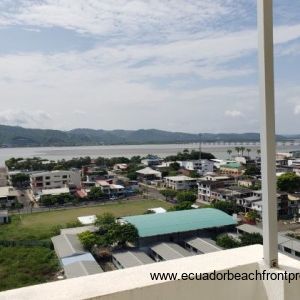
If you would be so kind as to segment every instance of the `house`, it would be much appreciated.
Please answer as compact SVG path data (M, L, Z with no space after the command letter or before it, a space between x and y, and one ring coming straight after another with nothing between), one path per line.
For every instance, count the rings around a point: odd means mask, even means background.
M148 155L147 157L141 160L141 163L146 166L156 166L161 164L163 160L164 159L162 159L155 155Z
M212 197L212 191L217 189L218 188L222 188L226 185L224 185L224 181L220 181L204 180L199 180L197 184L198 184L198 200L209 202L211 201Z
M230 187L222 188L217 188L212 190L211 193L211 201L219 200L222 201L232 201L237 202L242 198L249 197L253 195L253 191L252 190L236 186L228 186Z
M5 187L0 187L0 208L5 208L14 207L14 206L17 202L18 193L13 187L9 186L3 186Z
M9 221L8 210L0 210L0 224L5 224L9 223Z
M62 170L57 170L53 171L49 171L36 173L30 175L30 184L32 189L35 194L39 191L47 189L54 189L66 187L70 185L75 185L78 189L81 188L81 175L79 170L72 170L68 171Z
M179 176L173 176L165 177L164 179L164 183L167 188L170 188L174 190L187 190L197 187L197 179L182 175L177 175Z
M90 165L86 166L83 166L81 171L82 175L86 182L94 182L98 180L105 180L107 177L107 172L105 168L106 167L101 167L94 165Z
M198 160L182 161L178 161L179 165L187 170L192 171L196 171L199 175L203 175L214 171L214 162L211 161L207 159L201 159L203 160Z
M100 187L103 193L107 195L119 196L123 196L125 191L125 187L124 186L111 183L111 181L99 180L97 181L96 182L96 187Z
M220 173L223 174L234 176L239 176L243 174L244 167L238 162L233 162L229 161L224 164L220 166Z
M67 187L61 187L63 188L47 189L43 190L35 195L35 198L38 202L42 197L47 196L52 196L65 195L69 195L70 193L70 189Z
M148 181L158 179L162 178L161 177L161 172L151 169L153 168L147 167L146 168L136 171L138 179L142 181Z
M116 164L113 166L113 170L116 171L126 171L128 168L128 164L124 163L119 163L121 164Z

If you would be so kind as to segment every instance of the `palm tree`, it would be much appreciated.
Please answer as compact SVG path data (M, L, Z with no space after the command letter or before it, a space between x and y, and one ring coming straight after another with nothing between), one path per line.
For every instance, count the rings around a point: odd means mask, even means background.
M239 157L240 154L240 149L241 151L240 147L235 147L235 151L236 151Z
M243 153L244 155L245 147L241 146L243 147L240 147L240 149L242 156L244 156Z
M232 150L231 149L228 149L227 152L229 156L230 159L232 152Z
M251 150L252 149L248 148L246 150L248 154L248 157L250 157L250 154Z
M257 151L258 156L260 156L261 152L260 148L259 150L258 148Z

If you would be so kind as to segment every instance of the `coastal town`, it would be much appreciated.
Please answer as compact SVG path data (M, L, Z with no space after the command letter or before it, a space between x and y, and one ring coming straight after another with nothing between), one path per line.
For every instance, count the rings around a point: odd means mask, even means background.
M219 251L226 249L255 244L263 244L261 220L263 209L260 168L261 164L260 151L253 152L243 146L228 149L228 159L218 159L214 155L198 150L186 150L163 158L156 155L105 158L101 157L96 158L84 157L67 160L50 161L43 158L9 158L0 170L0 221L1 225L0 242L7 249L14 246L14 250L37 249L48 252L52 266L37 282L78 277L162 261ZM278 238L278 250L300 260L300 150L276 154L277 196ZM16 287L3 283L2 289ZM31 260L38 260L34 255ZM36 261L37 269L40 261ZM20 281L20 285L28 285Z

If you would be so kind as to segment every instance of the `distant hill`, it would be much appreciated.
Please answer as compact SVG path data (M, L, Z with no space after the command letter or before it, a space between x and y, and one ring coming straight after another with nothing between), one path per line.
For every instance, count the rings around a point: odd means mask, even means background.
M155 144L180 143L199 142L201 138L205 142L252 142L259 141L259 133L244 133L240 134L232 133L224 133L216 134L206 133L198 134L194 134L179 132L170 132L161 130L153 129L125 130L98 130L81 128L68 131L64 131L44 129L31 129L13 126L0 125L0 146L5 147L27 147L50 146L76 146L130 144ZM291 137L281 136L277 136L277 139L283 141L291 139Z

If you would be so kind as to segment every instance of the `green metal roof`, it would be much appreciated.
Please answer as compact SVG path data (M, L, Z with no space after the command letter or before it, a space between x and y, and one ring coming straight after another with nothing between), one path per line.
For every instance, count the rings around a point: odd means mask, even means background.
M229 162L223 165L220 166L223 167L230 168L234 168L236 169L241 168L241 164L237 162Z
M121 218L132 224L137 228L140 237L148 237L157 235L161 235L173 233L190 231L207 228L220 227L228 225L235 225L236 223L231 216L219 210L211 208L204 208L200 209L194 209L156 214L142 215L125 217Z

